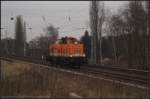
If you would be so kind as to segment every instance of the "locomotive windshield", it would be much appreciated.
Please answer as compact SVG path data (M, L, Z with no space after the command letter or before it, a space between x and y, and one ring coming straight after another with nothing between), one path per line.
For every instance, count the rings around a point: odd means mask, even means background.
M77 39L76 39L72 37L62 37L59 41L60 44L70 44L68 43L73 44L77 44L78 43Z

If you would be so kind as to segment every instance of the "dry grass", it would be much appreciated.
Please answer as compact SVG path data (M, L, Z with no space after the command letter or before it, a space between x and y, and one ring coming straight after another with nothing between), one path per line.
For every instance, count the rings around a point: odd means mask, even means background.
M47 69L36 65L23 63L21 62L13 62L13 63L2 61L3 73L3 78L1 82L1 88L0 95L5 96L41 96L60 97L69 97L69 93L74 93L82 97L106 97L110 98L115 97L124 97L137 98L135 97L141 98L147 95L146 90L133 87L127 86L120 84L116 84L115 82L111 82L100 79L91 78L83 76L60 71L58 70Z

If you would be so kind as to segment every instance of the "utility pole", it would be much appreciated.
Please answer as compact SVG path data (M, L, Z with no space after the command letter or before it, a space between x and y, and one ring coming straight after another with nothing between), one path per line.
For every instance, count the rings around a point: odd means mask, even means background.
M26 56L26 22L24 22L24 34L23 32L24 36L24 51L23 55Z
M27 38L26 40L27 34L26 29L32 30L32 28L30 27L26 28L26 23L24 23L25 34L23 35L25 36L24 40L25 38L24 47L25 45L24 50L24 56L26 56L27 46L26 47Z
M1 47L1 33L0 31L0 49ZM5 29L3 28L1 28L1 30L2 32L2 29ZM1 49L0 51L0 56L1 54Z
M2 82L2 66L0 65L0 79ZM1 31L0 33L0 49L1 47ZM0 57L1 55L1 48L0 50ZM0 58L0 63L1 65L1 60ZM3 29L5 28L1 28L1 30Z
M8 49L8 43L7 45L8 41L7 34L7 28L5 31L5 45L6 55L8 55L9 54Z

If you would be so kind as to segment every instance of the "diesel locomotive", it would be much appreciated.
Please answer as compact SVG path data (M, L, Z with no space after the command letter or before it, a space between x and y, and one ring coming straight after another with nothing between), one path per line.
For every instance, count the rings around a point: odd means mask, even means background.
M62 38L58 40L57 40L55 44L49 45L48 54L46 57L46 59L52 63L59 64L67 64L71 65L80 66L82 64L86 63L86 59L87 61L86 56L84 50L84 45L77 40L76 38L70 37L64 37Z

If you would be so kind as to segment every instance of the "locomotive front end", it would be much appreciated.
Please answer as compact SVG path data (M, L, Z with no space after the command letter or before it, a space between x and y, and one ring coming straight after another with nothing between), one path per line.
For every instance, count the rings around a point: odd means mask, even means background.
M64 37L66 38L62 38L59 40L54 44L49 46L49 51L48 60L52 62L52 63L65 64L74 65L78 65L78 66L82 64L86 63L86 58L84 50L84 45L82 44L78 41L77 40L77 39L70 37Z

